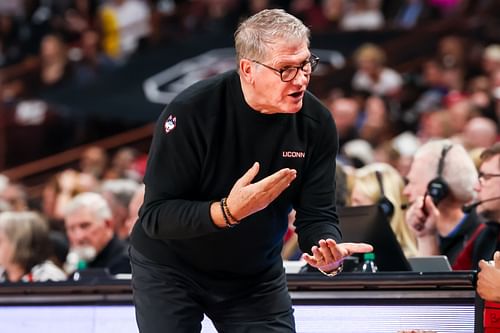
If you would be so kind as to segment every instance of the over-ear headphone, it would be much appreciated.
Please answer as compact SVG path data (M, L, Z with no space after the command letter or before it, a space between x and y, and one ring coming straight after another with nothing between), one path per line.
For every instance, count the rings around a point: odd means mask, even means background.
M442 176L442 174L444 167L445 158L447 154L452 147L452 145L445 145L442 150L440 158L438 164L437 177L433 179L428 183L427 188L427 193L432 199L435 206L448 195L449 191L449 187L447 183Z
M394 213L394 206L392 202L385 196L385 193L383 183L383 177L381 172L377 170L376 169L375 174L376 178L379 185L381 196L377 204L382 211L388 219L391 219Z

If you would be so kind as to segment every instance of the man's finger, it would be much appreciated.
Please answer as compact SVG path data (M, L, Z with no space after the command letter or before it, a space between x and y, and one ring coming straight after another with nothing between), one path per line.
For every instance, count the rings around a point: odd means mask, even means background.
M348 250L350 256L354 253L364 253L373 252L373 246L369 244L365 243L342 243L337 245L342 246Z
M499 269L500 269L500 251L496 251L494 254L493 258L495 265L496 268Z
M292 169L285 168L280 170L269 176L263 179L259 183L263 186L263 190L272 189L276 187L281 187L286 188L291 181L296 178L296 170Z
M258 162L255 162L252 166L235 184L241 187L248 185L249 185L259 172L260 166Z
M487 268L488 263L484 260L480 260L478 265L481 270L485 268L486 266Z

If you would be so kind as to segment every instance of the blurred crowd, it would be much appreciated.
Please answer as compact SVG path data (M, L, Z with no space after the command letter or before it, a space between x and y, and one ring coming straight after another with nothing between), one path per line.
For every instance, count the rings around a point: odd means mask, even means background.
M428 23L457 18L470 25L481 25L482 39L453 33L440 39L435 51L409 70L394 67L382 46L371 43L360 45L350 58L355 70L348 85L336 87L323 99L335 120L339 136L339 152L337 168L337 201L339 206L376 204L387 198L393 206L387 217L406 255L447 254L452 262L459 257L466 240L472 237L482 219L474 217L472 222L465 222L470 214L462 212L462 206L475 200L479 191L481 165L496 154L481 157L482 153L499 141L500 97L500 36L487 32L499 27L497 1L423 0L392 1L374 0L293 0L284 1L246 0L12 0L0 2L0 109L11 113L16 121L32 123L46 116L50 106L39 97L41 91L66 84L89 85L103 75L123 66L143 48L204 31L234 30L240 19L265 8L280 7L301 18L316 33L343 31L394 29L417 30ZM142 181L147 156L125 146L111 156L101 147L88 148L82 155L78 167L56 173L44 187L41 197L33 200L22 182L13 181L0 174L0 281L37 281L65 279L78 269L107 268L111 274L130 273L127 251L128 234L137 217L144 191ZM437 177L443 178L449 186L445 198L431 204L425 197L428 184ZM290 214L290 229L285 238L284 260L300 257L293 235L293 210ZM418 227L430 217L434 219L428 229ZM428 207L429 215L422 217L416 208Z

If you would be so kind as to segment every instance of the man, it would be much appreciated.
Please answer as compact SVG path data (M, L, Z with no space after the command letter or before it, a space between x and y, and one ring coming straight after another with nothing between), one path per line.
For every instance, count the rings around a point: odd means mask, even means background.
M163 112L156 128L144 181L146 185L145 197L139 219L131 235L131 257L136 318L141 332L200 332L203 313L209 317L220 332L295 332L294 321L280 252L287 227L287 215L292 207L296 210L296 229L305 260L311 265L332 276L340 271L343 258L351 253L372 251L369 244L336 243L341 237L335 206L334 172L337 149L337 136L333 120L327 108L306 90L312 73L319 60L309 52L309 30L297 19L281 10L264 10L244 21L235 33L238 71L231 71L196 84L180 94Z
M329 105L329 109L335 121L336 126L339 138L339 147L342 148L345 143L355 139L359 138L358 124L360 111L358 103L354 98L349 98L343 97L334 99Z
M130 232L130 227L127 223L129 212L129 205L133 197L140 186L136 181L129 179L109 179L102 182L100 193L107 202L112 214L112 225L116 236L122 240L128 240Z
M406 220L417 239L418 256L445 254L452 264L457 256L478 225L478 220L474 210L466 215L462 210L463 205L468 203L474 198L474 186L477 180L477 172L473 162L463 147L448 140L438 140L428 142L419 148L416 152L407 177L407 184L402 192L411 204L406 214Z
M480 157L481 162L478 180L475 189L478 195L478 201L471 206L477 206L477 210L480 216L484 219L485 223L481 224L468 242L463 250L458 257L456 262L453 268L464 270L477 269L480 260L492 260L495 251L500 250L500 150L500 143L497 143L483 151Z
M131 271L126 245L115 236L111 220L112 216L111 211L106 201L100 194L89 192L84 192L74 197L68 204L65 211L64 221L70 247L65 266L68 273L77 268L104 268L108 269L111 274L126 273L130 273Z
M7 202L10 206L13 211L19 211L17 212L26 211L29 209L28 204L28 197L27 192L24 186L19 183L15 183L9 182L5 187L3 191L0 191L0 200Z

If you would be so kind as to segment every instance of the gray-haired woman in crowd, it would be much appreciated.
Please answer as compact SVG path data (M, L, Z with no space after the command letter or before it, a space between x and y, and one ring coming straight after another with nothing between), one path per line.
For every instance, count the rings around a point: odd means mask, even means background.
M34 212L4 212L0 214L0 282L31 282L46 281L50 280L55 281L65 280L66 276L64 272L49 259L52 254L52 245L49 238L49 230L46 221L38 214Z

